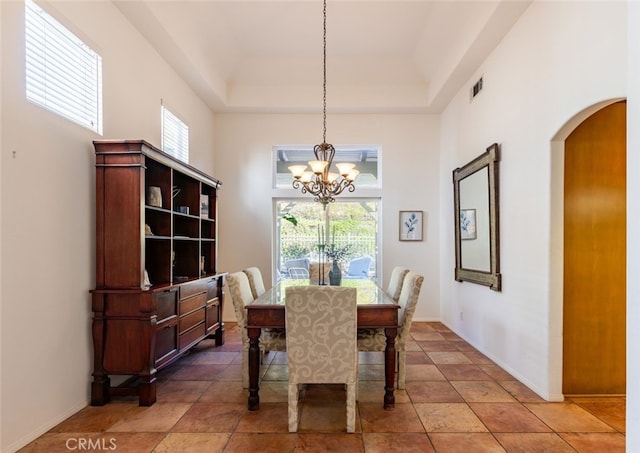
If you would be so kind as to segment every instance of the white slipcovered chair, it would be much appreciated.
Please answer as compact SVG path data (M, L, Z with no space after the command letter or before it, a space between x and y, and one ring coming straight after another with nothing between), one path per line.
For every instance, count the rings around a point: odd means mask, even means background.
M247 275L243 272L237 272L227 275L227 282L231 296L238 324L242 337L242 374L243 388L249 388L249 383L248 362L249 340L248 333L246 327L246 311L245 306L254 300ZM260 336L260 346L261 356L265 351L286 351L286 343L284 330L280 329L271 329L267 330L263 329Z
M400 267L398 266L393 268L387 289L386 290L387 295L392 298L396 302L398 302L404 279L409 270L408 268Z
M252 293L254 300L266 292L261 272L259 268L255 267L251 267L243 270L243 272L247 275Z
M404 280L398 302L401 307L399 315L399 323L398 334L396 338L395 343L397 358L397 385L398 389L405 389L406 363L406 342L409 336L412 321L424 277L414 272L408 272ZM386 338L384 329L358 329L358 351L374 352L377 351L384 352L386 348Z
M358 358L356 344L357 320L356 288L320 286L287 287L285 298L288 367L289 371L288 410L288 423L290 432L297 432L300 411L298 403L300 386L309 383L346 384L347 392L347 432L355 432L355 416L357 385L357 372Z

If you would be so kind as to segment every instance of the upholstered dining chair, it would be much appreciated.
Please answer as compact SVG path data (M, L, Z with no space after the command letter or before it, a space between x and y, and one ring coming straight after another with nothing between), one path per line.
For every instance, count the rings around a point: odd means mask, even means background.
M255 267L250 267L242 271L247 275L254 300L265 292L265 288L261 272L259 268Z
M254 300L247 275L243 272L237 272L227 275L227 281L233 304L238 324L242 337L242 374L243 388L249 388L249 383L248 362L249 340L248 333L246 327L246 311L245 306ZM263 329L260 336L260 341L261 359L264 351L286 351L286 343L284 330L280 329L271 329L267 331Z
M406 344L409 334L412 321L423 280L423 276L411 271L406 274L403 283L398 302L401 307L399 315L400 323L395 343L397 358L397 385L398 389L405 389L406 363ZM386 347L386 337L383 329L358 329L358 350L368 352L377 351L384 352Z
M287 357L289 374L288 399L288 423L290 432L297 432L300 412L298 402L301 385L315 383L346 384L347 392L347 432L355 432L355 416L357 385L357 373L358 357L356 345L357 317L356 288L323 286L287 287L285 296Z
M387 295L392 298L396 302L398 302L404 279L409 270L410 269L398 266L393 268L389 282L386 291Z

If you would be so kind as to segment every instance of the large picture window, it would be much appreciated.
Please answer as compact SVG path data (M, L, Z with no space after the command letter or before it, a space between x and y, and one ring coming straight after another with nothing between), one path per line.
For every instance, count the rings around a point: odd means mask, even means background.
M102 135L102 62L100 56L70 31L30 0L25 0L26 85L26 97L29 101L60 115L97 133Z
M276 253L276 268L280 279L309 277L312 265L320 261L318 243L321 242L334 249L344 252L338 261L343 271L343 278L366 278L377 281L379 273L379 261L378 257L379 243L378 227L379 221L379 200L369 200L340 199L324 208L322 204L310 200L291 199L276 201L277 220L276 225L277 236ZM333 260L325 256L326 263Z

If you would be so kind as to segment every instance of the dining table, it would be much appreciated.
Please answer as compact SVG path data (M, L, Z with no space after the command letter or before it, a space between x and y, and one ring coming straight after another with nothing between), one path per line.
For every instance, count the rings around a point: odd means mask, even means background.
M387 410L392 410L395 406L394 389L395 385L396 357L395 340L397 335L400 306L391 298L374 281L367 279L343 279L341 285L355 287L357 291L357 329L384 329L386 337L386 346L384 354L385 376L383 407ZM259 343L259 339L262 329L285 329L285 298L286 288L290 286L305 286L318 283L309 279L283 279L246 306L246 324L249 340L248 365L249 371L249 386L248 409L254 411L259 409L259 376L261 359Z

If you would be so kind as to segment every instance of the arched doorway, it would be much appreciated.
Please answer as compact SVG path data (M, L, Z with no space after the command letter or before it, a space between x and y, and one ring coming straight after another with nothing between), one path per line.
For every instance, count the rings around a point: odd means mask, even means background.
M626 101L621 101L610 105L594 113L579 124L565 140L564 152L563 325L563 377L562 390L565 395L594 394L624 394L626 384L626 178Z

